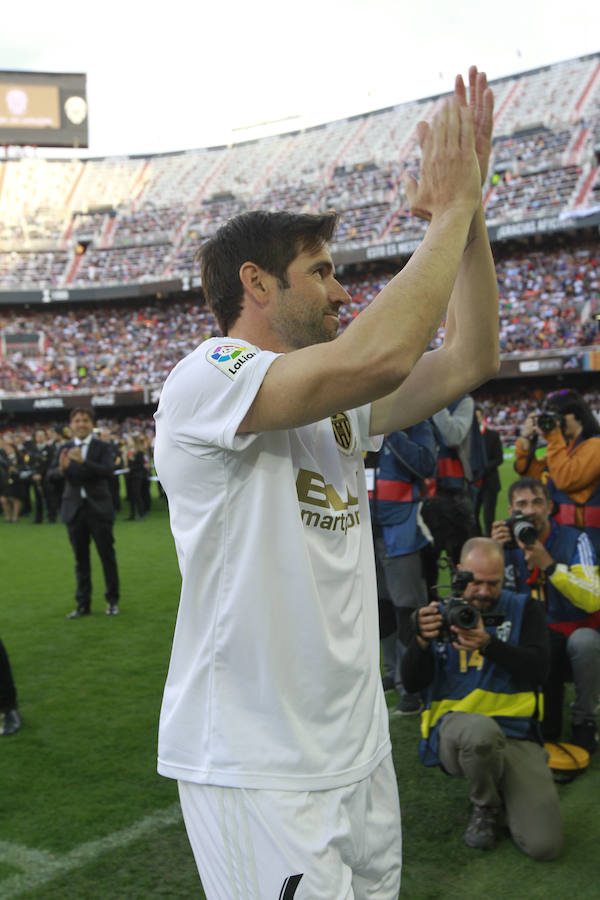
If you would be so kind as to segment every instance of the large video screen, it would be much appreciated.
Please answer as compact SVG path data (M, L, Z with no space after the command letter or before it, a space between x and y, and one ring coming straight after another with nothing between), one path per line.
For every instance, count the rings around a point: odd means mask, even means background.
M82 74L69 74L10 71L0 71L0 145L88 148L88 114L86 90L86 76Z

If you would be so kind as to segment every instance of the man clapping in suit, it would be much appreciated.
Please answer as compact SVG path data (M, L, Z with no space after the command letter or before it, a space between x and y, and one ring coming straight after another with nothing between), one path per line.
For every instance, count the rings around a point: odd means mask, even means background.
M109 483L112 472L112 453L109 445L93 437L94 415L90 409L76 408L71 411L70 422L73 439L59 449L55 473L63 475L65 482L61 505L61 519L66 524L75 557L76 591L76 607L66 618L77 619L90 613L91 595L90 543L93 538L102 564L106 588L107 615L116 615L119 611L119 582L113 535L114 510Z

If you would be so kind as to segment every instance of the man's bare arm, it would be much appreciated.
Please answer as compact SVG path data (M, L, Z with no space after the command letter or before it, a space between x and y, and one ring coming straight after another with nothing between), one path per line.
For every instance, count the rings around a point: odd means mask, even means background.
M440 349L425 353L418 361L404 382L392 393L373 403L370 430L372 434L381 434L407 427L420 421L447 405L462 394L467 393L496 374L499 364L498 321L498 296L496 276L484 222L483 211L480 207L473 221L470 231L472 238L465 251L450 302L443 345Z
M447 405L462 394L467 393L497 373L499 363L498 318L498 292L496 274L485 222L483 207L479 204L470 226L465 248L447 312L443 348L425 354L418 362L408 377L396 391L373 404L371 419L371 434L380 434L412 425ZM475 142L482 186L486 178L490 153L493 118L493 96L487 85L486 76L473 66L469 72L469 104L473 115ZM465 107L467 102L465 86L459 75L455 88L456 101Z
M419 132L423 156L421 179L413 199L432 219L424 240L404 269L390 281L369 307L361 312L344 333L330 343L311 346L279 357L270 368L251 408L240 426L239 431L258 431L294 427L318 420L341 410L359 406L390 394L405 380L424 352L445 313L462 260L470 226L480 199L480 172L476 156L471 110L453 101L448 101L429 127L422 123Z

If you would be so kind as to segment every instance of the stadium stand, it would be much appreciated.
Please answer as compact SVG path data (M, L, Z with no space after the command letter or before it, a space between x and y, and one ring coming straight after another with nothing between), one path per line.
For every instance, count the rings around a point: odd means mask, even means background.
M261 207L313 212L335 209L340 219L333 251L343 281L353 298L344 311L344 326L363 308L409 255L427 225L410 215L401 179L404 170L419 171L415 124L432 115L441 97L431 97L299 131L234 145L143 157L49 160L30 153L0 161L0 397L130 388L160 384L174 363L205 335L217 333L214 319L201 304L197 246L229 217L243 210ZM484 190L486 216L494 244L501 298L501 346L504 359L599 346L600 287L595 238L600 218L600 53L502 79L492 84L496 96L495 139L488 183Z
M70 311L42 309L0 311L0 332L12 335L43 334L43 349L25 358L18 345L0 360L0 394L83 390L128 389L162 382L177 359L191 351L205 335L218 334L214 317L194 302L155 303L142 305L87 305ZM600 331L592 310L600 309L600 277L597 245L577 243L575 247L540 250L503 248L496 261L500 298L500 342L503 355L525 356L531 352L600 346ZM380 262L349 270L341 277L353 300L343 311L342 326L346 326L376 295L397 269L395 265ZM124 255L148 249L143 247L123 249ZM440 345L443 334L442 327L432 345ZM120 256L119 271L126 265Z

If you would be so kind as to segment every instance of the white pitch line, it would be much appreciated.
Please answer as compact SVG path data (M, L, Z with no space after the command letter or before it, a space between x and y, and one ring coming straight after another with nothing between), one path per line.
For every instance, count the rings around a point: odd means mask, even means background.
M5 900L18 896L26 891L37 888L66 872L86 865L105 853L133 842L159 828L178 823L182 820L179 802L165 809L142 819L130 827L78 846L65 855L58 855L6 841L0 841L0 859L6 864L19 868L25 871L0 881L0 899Z

